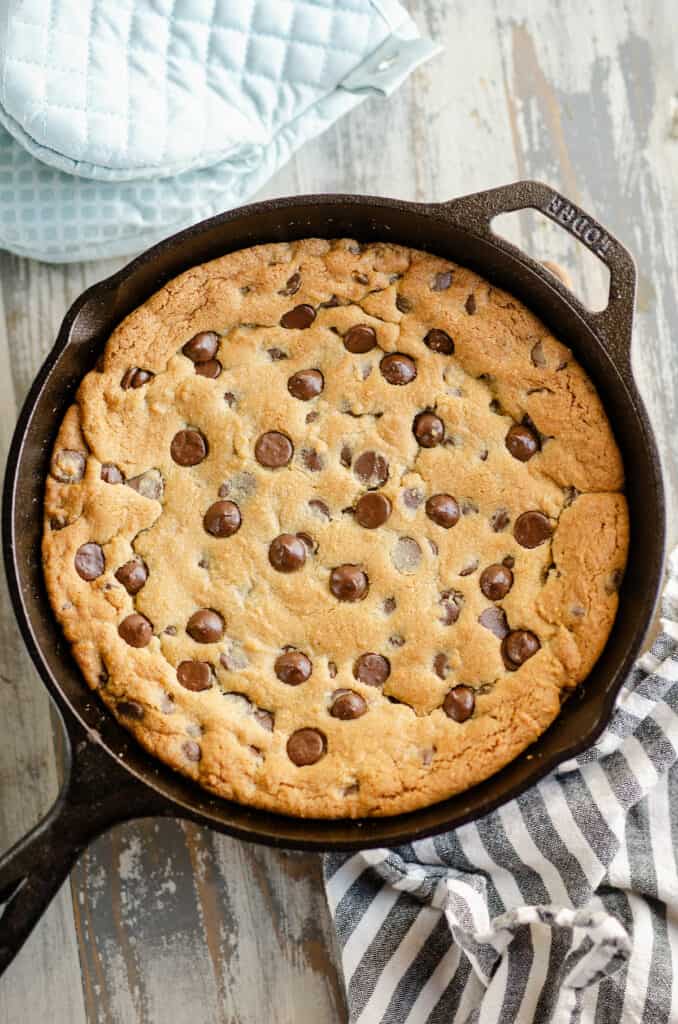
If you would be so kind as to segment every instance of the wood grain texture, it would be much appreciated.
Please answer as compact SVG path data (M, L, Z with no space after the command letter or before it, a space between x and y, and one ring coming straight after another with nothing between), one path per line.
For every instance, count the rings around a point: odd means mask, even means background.
M315 191L350 191L399 196L420 201L440 200L528 176L546 180L582 205L628 244L637 258L640 284L633 364L662 448L672 509L678 496L678 373L676 369L678 234L678 131L675 126L678 31L670 0L644 4L631 0L483 0L414 0L407 4L423 30L442 41L446 53L418 71L389 102L372 97L322 137L309 143L268 185L261 197ZM47 1019L62 1024L183 1024L335 1022L346 1019L333 936L323 898L317 858L258 849L175 822L132 822L98 841L83 858L71 878L72 902L66 887L0 987L0 1024ZM3 601L0 622L0 693L6 741L0 745L0 842L5 846L39 818L57 789L50 712ZM0 432L5 443L20 401L53 339L66 307L86 285L114 270L117 262L51 267L5 255L0 260L4 314L0 309ZM593 305L606 293L601 266L550 221L521 215L505 226L513 240L538 257L555 259L570 270L576 290ZM674 515L669 532L677 540Z

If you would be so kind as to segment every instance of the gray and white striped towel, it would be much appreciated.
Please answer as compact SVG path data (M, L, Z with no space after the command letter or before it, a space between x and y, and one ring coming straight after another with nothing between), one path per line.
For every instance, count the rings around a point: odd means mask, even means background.
M612 722L597 744L514 801L478 821L450 833L393 850L377 849L353 855L329 855L324 860L326 888L340 943L352 1024L543 1024L657 1024L678 1021L678 549L672 554L662 608L661 632L622 688Z

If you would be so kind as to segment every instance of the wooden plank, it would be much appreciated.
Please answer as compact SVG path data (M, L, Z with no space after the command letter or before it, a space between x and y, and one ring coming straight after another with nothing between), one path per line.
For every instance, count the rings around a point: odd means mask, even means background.
M83 859L73 880L79 896L76 912L83 962L88 1020L154 1022L167 1019L174 1024L194 1024L198 1011L200 1024L218 1024L223 1021L269 1021L279 1024L336 1021L344 1016L342 992L335 969L329 961L326 915L318 858L260 849L177 821L131 823L99 841Z
M0 719L3 724L3 738L0 749L0 848L4 851L38 822L55 798L58 790L57 767L53 744L49 700L25 652L11 611L3 573L0 585ZM0 1024L14 1024L21 1020L51 1020L80 1024L86 1020L80 980L80 967L69 887L64 885L38 928L8 971L0 989ZM3 466L17 412L17 401L11 363L16 347L16 336L22 334L23 322L20 313L6 318L2 295L9 280L0 272L0 460ZM0 257L0 268L6 269L7 256Z

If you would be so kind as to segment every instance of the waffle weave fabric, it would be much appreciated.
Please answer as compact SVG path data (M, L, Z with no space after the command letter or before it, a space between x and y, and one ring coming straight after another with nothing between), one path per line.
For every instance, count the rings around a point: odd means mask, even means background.
M246 201L296 150L374 92L389 96L416 66L438 51L434 43L421 39L411 18L396 0L161 0L149 5L126 0L10 0L0 24L0 246L23 255L55 262L131 254L184 226Z

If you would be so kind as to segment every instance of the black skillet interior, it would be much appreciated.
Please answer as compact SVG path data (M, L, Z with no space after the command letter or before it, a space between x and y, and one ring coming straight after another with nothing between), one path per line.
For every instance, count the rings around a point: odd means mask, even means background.
M73 743L74 779L65 801L77 809L72 826L83 841L119 820L149 813L191 818L242 838L291 848L344 849L390 845L443 831L481 815L523 791L556 765L591 744L604 726L621 682L638 652L654 609L662 573L664 542L664 503L659 461L651 430L631 375L629 358L635 277L631 257L596 222L545 185L525 182L443 204L422 205L368 197L316 196L266 202L224 214L162 242L113 277L87 291L69 311L56 344L32 388L19 421L8 464L3 515L5 557L12 597L23 636L40 674L63 712ZM80 676L50 610L43 584L40 558L41 508L45 475L56 429L82 375L91 368L115 324L169 279L189 267L232 250L264 241L283 241L313 236L394 241L433 252L472 268L523 300L574 352L595 381L612 422L625 461L632 528L629 566L622 588L619 615L603 655L578 695L565 705L559 718L529 751L486 782L432 807L397 817L347 821L302 820L252 809L212 797L146 754L102 707ZM540 209L598 253L611 269L611 302L603 314L590 314L552 275L490 231L491 218L503 211L529 207ZM92 800L94 777L112 791L110 800ZM0 893L8 884L0 866Z

